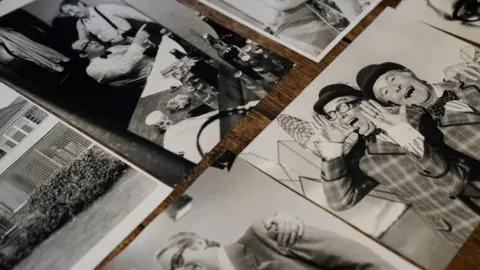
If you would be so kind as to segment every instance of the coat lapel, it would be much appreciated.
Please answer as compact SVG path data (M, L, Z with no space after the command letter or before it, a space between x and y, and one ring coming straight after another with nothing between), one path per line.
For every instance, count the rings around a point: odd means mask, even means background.
M480 114L477 112L462 112L446 111L444 116L439 120L440 127L452 126L461 125L465 125L476 124L480 123Z
M474 111L475 112L464 112L446 111L444 116L439 120L439 125L443 127L450 126L461 125L476 124L480 123L480 91L479 87L475 84L465 83L457 84L452 84L450 81L442 85L445 89L450 90L456 93L460 100L467 102Z
M469 82L462 83L458 84L456 88L453 90L457 95L460 99L468 103L476 112L480 112L480 89L478 83L469 81Z
M368 154L375 155L406 155L406 150L400 146L399 145L388 142L383 141L378 139L376 143L368 143L367 146L367 150Z
M246 253L245 248L242 244L236 243L235 243L224 248L227 254L235 268L235 270L258 270L258 264L254 255Z

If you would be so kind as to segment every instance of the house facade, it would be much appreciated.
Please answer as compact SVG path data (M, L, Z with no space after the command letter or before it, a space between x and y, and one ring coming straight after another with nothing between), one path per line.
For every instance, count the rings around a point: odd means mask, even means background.
M92 142L74 130L62 123L58 119L31 102L19 96L7 106L0 109L0 218L9 219L25 205L31 193L38 187L46 181L59 169L78 156L91 146ZM0 231L2 226L0 223Z

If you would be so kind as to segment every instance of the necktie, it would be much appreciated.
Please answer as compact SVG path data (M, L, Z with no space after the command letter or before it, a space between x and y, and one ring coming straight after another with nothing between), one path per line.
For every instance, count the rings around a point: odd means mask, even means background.
M99 57L105 59L109 57L107 56L113 53L110 51L106 51Z
M450 91L445 91L441 97L430 107L426 109L430 114L439 118L444 116L445 112L445 106L449 101L458 100L460 99L458 97L454 92Z
M377 128L375 130L366 136L365 137L365 141L369 142L370 143L376 143L377 140L376 136L380 134L382 134L385 132L381 129Z

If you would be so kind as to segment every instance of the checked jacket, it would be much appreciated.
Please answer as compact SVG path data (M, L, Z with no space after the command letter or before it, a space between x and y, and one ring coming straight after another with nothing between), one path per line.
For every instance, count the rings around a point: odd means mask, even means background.
M395 144L379 140L374 143L366 142L362 137L348 155L322 162L322 182L327 200L331 208L339 211L348 209L354 206L374 188L379 185L396 194L404 203L412 206L416 212L423 216L432 228L440 232L449 241L460 248L480 222L480 216L456 196L461 193L469 178L470 169L467 163L459 157L446 154L445 147L438 143L433 143L426 135L424 156L420 158L406 151L401 147ZM407 114L410 124L415 128L421 131L427 128L423 123L428 122L436 129L434 121L422 121L425 117L430 119L421 108L408 107Z
M446 110L444 116L440 118L433 118L437 121L437 125L444 135L444 140L446 144L457 151L470 157L480 162L480 82L474 82L466 79L464 83L448 82L441 83L435 86L454 92L459 98L461 100L467 103L474 111L472 112L459 112Z

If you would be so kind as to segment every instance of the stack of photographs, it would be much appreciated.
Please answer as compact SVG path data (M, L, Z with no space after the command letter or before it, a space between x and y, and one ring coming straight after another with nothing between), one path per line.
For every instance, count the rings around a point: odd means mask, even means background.
M412 20L388 8L357 38L244 150L240 157L301 195L315 202L395 251L428 269L443 269L459 250L480 222L478 178L479 146L477 127L480 116L478 112L480 66L473 56L476 49L469 44L419 22Z
M189 189L188 193L193 199L190 211L180 220L174 221L165 213L160 214L124 251L103 268L109 270L179 269L274 269L278 270L309 269L396 269L407 270L420 269L408 262L355 229L291 191L283 187L270 177L246 162L239 159L229 172L210 167Z
M480 49L447 33L476 42L477 24L480 20L480 5L477 0L439 1L399 0L397 10L386 8L318 76L225 168L213 164L193 184L145 227L144 222L175 188L168 185L183 180L155 177L145 172L146 165L117 151L119 142L109 133L111 125L129 140L128 150L151 161L161 169L184 170L157 156L174 157L196 164L296 66L294 62L190 8L180 0L43 0L15 2L3 0L0 4L0 269L45 269L170 270L193 269L217 270L370 269L445 269L480 222L480 162L480 124ZM382 1L378 0L200 0L206 7L235 20L315 62L320 60ZM62 116L49 113L52 104L106 134L106 140L92 140L91 129L80 130ZM142 140L148 141L156 156L135 150ZM135 238L123 243L134 230L141 231Z
M122 1L71 1L37 0L0 18L2 66L19 78L14 83L31 82L40 88L34 92L49 102L56 102L66 108L68 112L79 114L87 112L96 121L101 121L137 135L193 163L198 163L242 117L223 117L209 124L198 137L203 124L221 111L247 109L259 102L287 73L294 66L292 62L175 1L151 2L126 0ZM106 141L102 143L114 145L114 141Z
M318 62L358 23L382 0L306 0L286 1L264 0L200 0L200 2L242 23L310 59Z

